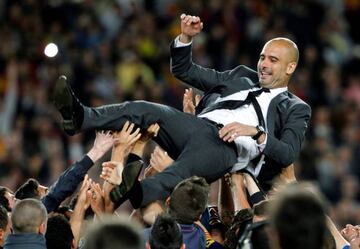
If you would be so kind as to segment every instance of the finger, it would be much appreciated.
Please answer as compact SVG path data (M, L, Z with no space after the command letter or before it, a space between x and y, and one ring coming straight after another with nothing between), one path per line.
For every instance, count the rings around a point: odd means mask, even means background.
M186 16L185 12L184 14L183 12L180 16L180 18L181 20L185 18Z
M195 97L195 105L197 106L199 103L201 99L201 96L197 94Z
M159 123L158 125L156 122L154 129L153 134L154 132L154 137L158 137L157 136L160 129Z
M134 123L133 124L132 122L126 131L127 134L129 134L133 131L134 125L135 127Z
M105 167L114 168L118 165L114 162L110 161L108 162L104 162L102 163L102 167Z
M200 28L203 29L203 22L200 23Z
M125 124L124 124L122 129L121 132L126 132L129 126L130 122L128 121L126 121Z
M131 146L133 144L141 138L142 134L140 132L137 136L131 139L130 144Z
M235 135L232 133L231 132L227 133L223 138L223 141L230 142L230 138L231 140Z
M81 188L83 188L86 184L88 181L88 177L89 179L88 174L86 174L84 178L83 183Z
M135 137L140 133L140 128L137 128L136 130L129 135L129 140L131 140Z

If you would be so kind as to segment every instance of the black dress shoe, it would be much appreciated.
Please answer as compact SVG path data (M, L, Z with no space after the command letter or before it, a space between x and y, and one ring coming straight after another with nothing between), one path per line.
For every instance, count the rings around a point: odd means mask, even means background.
M69 135L73 135L79 132L81 126L83 121L84 113L83 107L79 100L77 99L70 86L67 84L66 77L62 75L59 78L56 83L54 92L53 97L53 101L55 106L61 114L63 119L63 127L65 132Z
M142 168L143 162L142 160L137 160L126 165L122 173L122 180L121 184L113 188L110 193L110 197L111 201L115 204L115 208L119 207L125 201L130 198L131 203L132 203L135 209L138 205L134 206L134 202L140 204L142 197L142 193L138 192L141 191L140 183L138 179Z

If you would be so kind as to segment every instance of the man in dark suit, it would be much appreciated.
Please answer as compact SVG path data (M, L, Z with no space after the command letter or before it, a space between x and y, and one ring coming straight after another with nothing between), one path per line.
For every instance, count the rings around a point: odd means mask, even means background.
M119 104L92 108L84 106L78 101L64 77L60 77L55 90L55 104L62 115L64 128L69 135L82 131L91 129L118 130L128 120L145 130L153 123L158 123L161 128L155 141L175 159L174 163L162 172L140 182L136 180L140 171L140 167L125 167L123 173L123 183L112 190L111 197L114 202L120 204L128 198L135 208L146 205L155 200L165 199L179 182L194 175L200 176L211 182L221 177L243 158L265 155L267 164L263 168L276 166L267 177L271 180L272 174L293 162L298 155L310 115L310 107L296 97L285 90L274 97L279 87L284 88L295 69L298 57L296 45L286 38L266 43L260 56L258 73L244 66L240 66L230 71L220 72L203 68L193 63L191 59L191 46L171 48L172 70L175 76L201 90L207 92L198 107L199 117L194 116L163 105L142 101L126 102ZM183 43L188 43L192 37L201 31L202 27L199 17L181 15L182 33L178 39ZM250 110L252 125L241 123L236 112L241 109ZM226 97L240 93L230 109L214 103L226 101ZM272 89L268 98L260 99L262 86ZM246 138L254 141L243 147L236 143L237 138ZM252 104L254 99L259 99L259 103ZM264 108L269 109L264 115ZM262 116L267 116L266 123ZM260 76L260 85L257 83ZM258 92L250 94L253 90ZM240 106L237 102L243 102ZM222 116L226 121L222 122Z

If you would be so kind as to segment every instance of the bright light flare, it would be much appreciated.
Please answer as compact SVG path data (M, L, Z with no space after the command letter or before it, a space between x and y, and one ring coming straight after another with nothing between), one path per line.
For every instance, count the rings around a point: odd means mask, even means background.
M50 44L47 44L44 50L44 54L48 57L55 57L57 55L58 51L58 47L57 45L53 43L48 43Z

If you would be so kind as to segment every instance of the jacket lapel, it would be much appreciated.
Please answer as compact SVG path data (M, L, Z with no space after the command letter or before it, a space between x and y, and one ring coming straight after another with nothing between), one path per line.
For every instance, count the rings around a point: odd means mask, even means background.
M276 96L270 103L267 114L267 130L270 134L274 134L275 125L276 117L276 109L279 103L286 99L288 94L288 91L285 91Z

